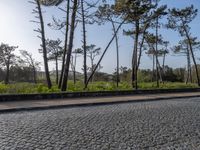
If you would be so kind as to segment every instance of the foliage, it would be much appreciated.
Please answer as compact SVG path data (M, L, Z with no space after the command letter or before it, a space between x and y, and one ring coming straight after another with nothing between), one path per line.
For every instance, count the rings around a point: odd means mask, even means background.
M139 84L139 88L144 89L172 89L187 88L195 88L199 87L195 84L189 83L191 84L187 84L179 82L167 82L161 83L159 88L155 85L158 83L154 82L152 83L148 82L150 83L141 83Z
M194 48L193 46L197 44L198 46L198 42L194 41L197 39L195 38L193 39L190 32L191 28L189 25L195 18L197 15L198 9L195 9L193 5L189 6L182 9L174 8L170 10L169 11L168 24L167 26L172 29L175 30L177 30L181 36L186 38L188 47L189 52L190 50L191 55L195 67L197 82L198 80L198 84L200 87L200 79L198 71L198 67L196 61L196 59L194 53ZM189 58L191 56L189 56L190 54L188 54Z
M42 84L22 83L11 84L7 85L2 83L0 83L0 94L23 94L42 93L53 93L60 92L60 90L55 86L53 86L50 90L46 85ZM132 90L132 88L130 84L126 82L124 82L120 83L118 89L115 82L106 82L100 81L98 82L94 82L89 85L87 90L85 91L105 91L124 90ZM185 83L175 82L165 82L162 84L160 84L160 88L162 89L166 89L185 88L197 88L197 85L191 83L186 85ZM68 92L79 92L83 91L84 84L78 80L74 86L73 81L69 81L68 84L69 89ZM157 89L156 84L156 83L147 82L143 82L138 85L140 89Z
M2 83L0 83L0 93L7 93L8 89L8 86Z
M9 82L10 72L10 68L15 62L15 58L16 58L14 54L14 51L19 47L15 46L10 46L7 44L1 43L0 48L0 65L1 65L6 68L6 70L5 83L8 84Z
M61 46L60 45L62 42L60 39L54 40L47 39L46 42L47 51L48 55L48 60L54 60L59 59L60 56L61 58L63 50Z
M4 65L2 66L7 66L13 63L14 63L15 59L15 56L13 52L19 47L15 46L10 46L7 44L1 43L0 48L0 64Z
M190 6L182 9L174 8L169 10L168 21L167 27L178 31L179 32L181 36L185 36L186 32L189 32L190 29L189 24L190 23L194 20L197 15L198 10L194 8L194 6L192 5Z
M39 93L46 93L55 92L59 92L59 91L56 87L52 87L52 89L48 89L48 87L46 85L42 84L25 83L19 83L11 84L7 85L0 83L0 93L3 94L22 94Z

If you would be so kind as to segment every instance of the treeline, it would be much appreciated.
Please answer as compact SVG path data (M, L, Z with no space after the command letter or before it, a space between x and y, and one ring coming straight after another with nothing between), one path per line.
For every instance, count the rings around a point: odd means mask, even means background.
M9 82L12 83L22 82L38 83L44 83L45 79L45 72L39 70L39 67L36 73L36 82L35 81L33 74L33 68L29 66L23 64L17 65L15 64L10 67L10 71ZM195 70L195 66L192 66L191 71L191 77L189 81L186 68L170 68L169 66L165 66L165 73L162 77L163 81L159 83L173 82L192 83L196 83L197 81ZM141 83L148 83L156 81L155 78L155 73L150 69L139 69L138 72L138 82ZM92 82L104 81L105 82L116 82L117 80L117 72L112 73L114 74L110 74L103 72L99 71L97 72L96 72L93 78ZM124 82L128 83L131 83L131 78L132 70L129 68L120 66L119 71L119 76L118 81L124 83ZM76 72L75 71L76 76L74 79L74 71L70 71L69 74L69 80L73 81L74 85L77 82L82 82L84 77L82 73ZM0 74L1 74L0 78L0 82L5 81L6 75L6 70L4 69L0 69ZM56 70L50 72L50 76L56 84L56 78L57 74ZM199 74L200 72L200 66L198 65ZM60 70L58 74L60 75Z
M166 74L162 75L162 82L159 82L162 84L166 82L181 82L186 84L191 83L197 83L196 72L195 73L195 68L196 67L192 66L191 71L191 78L189 82L188 80L188 76L186 68L175 68L175 69L168 66L165 66L165 73ZM156 77L154 72L150 69L139 69L138 72L138 82L144 83L147 82L154 82ZM131 77L132 71L133 70L126 68L128 67L120 67L120 72L119 74L120 78L120 82L131 82L130 75ZM113 75L113 76L115 80L113 81L116 81L116 71ZM200 67L198 64L198 68L200 74Z
M198 11L193 5L180 9L176 8L168 9L167 5L160 5L160 0L113 0L108 1L104 0L91 1L87 0L32 0L31 2L35 7L32 12L36 19L31 21L39 25L37 29L33 30L40 34L38 36L41 40L41 47L40 51L43 56L46 81L48 88L52 88L52 80L50 76L49 65L49 61L55 61L56 67L56 83L61 91L66 91L68 87L69 71L73 70L74 83L76 83L76 61L79 55L83 57L83 75L84 89L87 89L89 83L93 81L102 67L100 64L111 45L114 42L116 46L116 69L114 81L115 81L117 86L123 77L120 71L119 54L120 49L119 44L119 31L123 30L124 36L130 36L133 40L133 53L131 62L132 66L128 71L129 75L127 75L126 81L130 81L133 88L137 89L139 79L145 77L147 81L156 82L158 86L165 81L195 82L200 86L199 74L197 61L195 55L195 50L199 48L200 44L197 38L192 35L191 30L190 23L194 20L197 15ZM101 49L93 45L88 45L87 38L87 31L89 27L95 24L102 26L109 23L112 27L113 34L105 48ZM0 60L5 72L5 83L9 83L11 65L15 58L12 53L17 47L1 44L0 50L1 56ZM175 70L166 66L165 62L169 53L185 55L187 65L186 69ZM63 20L53 17L52 23L45 23L43 17L43 7L50 7L52 6L56 6L55 8L65 13L65 19ZM164 39L159 30L163 28L176 31L181 38L179 43L172 47L169 46L170 42ZM45 29L46 24L52 29L57 30L64 33L65 36L63 40L53 40L46 38ZM38 64L27 51L22 54L26 60L26 64L31 68L35 83ZM82 28L82 39L79 39L83 46L80 48L75 50L73 49L74 37L77 25ZM143 54L145 54L152 58L152 70L141 70L140 66ZM127 30L122 27L127 24L132 27L128 30ZM57 62L61 60L60 74L58 70L59 63ZM95 57L100 54L100 58L98 61ZM65 5L65 7L61 9L61 4Z
M18 47L16 46L10 46L7 44L1 43L0 48L0 67L1 65L0 71L1 75L0 77L1 81L4 80L5 84L7 84L11 81L9 80L16 81L24 81L37 83L37 72L40 68L40 62L36 61L33 57L32 54L25 50L20 50L20 55L18 56L14 53Z

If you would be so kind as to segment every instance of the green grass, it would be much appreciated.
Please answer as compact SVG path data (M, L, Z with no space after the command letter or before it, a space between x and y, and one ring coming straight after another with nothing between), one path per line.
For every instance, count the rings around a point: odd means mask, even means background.
M44 93L59 92L59 89L55 86L52 87L52 89L48 89L48 87L46 85L42 84L37 84L27 83L23 83L9 84L7 85L0 83L0 93L3 94L21 94L38 93Z
M58 86L53 86L52 89L48 89L46 85L39 83L41 84L25 83L18 83L6 85L2 83L0 83L0 94L20 94L39 93L51 93L60 92L60 90L56 87ZM90 83L87 90L85 91L105 91L124 90L132 90L132 88L130 84L126 82L124 82L120 83L118 89L115 82L106 82L100 81L102 82L96 82ZM164 83L160 83L160 85L159 89L167 89L186 88L195 88L199 87L195 84L188 84L176 82L166 82ZM71 81L69 81L68 84L68 92L79 92L83 91L83 87L84 87L83 83L79 81L74 85L75 84ZM155 82L153 83L148 83L144 82L146 83L138 83L139 89L158 89Z
M155 82L151 83L140 83L139 86L140 89L170 89L185 88L198 88L197 84L189 83L188 84L177 82L167 82L161 83L159 84L159 88L157 87L157 83Z

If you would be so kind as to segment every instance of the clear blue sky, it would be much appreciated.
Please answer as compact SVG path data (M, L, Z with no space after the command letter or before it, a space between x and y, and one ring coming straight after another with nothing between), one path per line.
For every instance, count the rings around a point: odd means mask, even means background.
M41 41L37 37L37 33L32 30L38 27L37 25L30 22L30 20L33 20L33 14L31 14L34 5L28 3L28 0L0 0L0 42L7 43L11 45L18 45L20 50L21 49L27 50L33 54L34 58L39 61L43 62L42 55L38 53L38 48L40 47ZM112 36L111 24L107 24L103 26L94 25L92 26L87 26L87 40L88 44L95 44L103 50ZM131 63L133 44L133 38L124 36L121 31L119 35L120 49L120 65L130 67ZM102 71L108 72L110 73L114 72L116 56L115 49L115 44L113 43L105 57L102 62L103 67ZM196 8L200 8L200 0L161 0L161 4L167 4L168 8L175 7L182 8L189 5L193 4ZM51 16L53 15L62 19L64 16L63 12L54 7L49 8L45 8L44 19L46 24L51 22ZM181 39L177 32L172 31L164 29L160 30L163 35L165 40L169 40L172 47L176 43ZM185 67L185 58L179 56L175 57L169 55L166 64L172 67ZM193 36L200 38L200 34L199 30L200 24L200 16L199 12L197 17L191 24L191 31ZM57 39L58 37L63 40L63 34L58 31L54 31L46 27L46 37L52 39ZM76 31L75 38L74 48L81 47L82 36L81 28L80 24ZM151 68L152 64L152 60L144 54L142 59L141 68ZM78 61L77 67L80 72L81 69L83 60L82 60L81 56ZM51 63L49 68L54 69L54 64ZM196 57L198 57L200 53L196 53ZM125 25L124 28L128 28Z

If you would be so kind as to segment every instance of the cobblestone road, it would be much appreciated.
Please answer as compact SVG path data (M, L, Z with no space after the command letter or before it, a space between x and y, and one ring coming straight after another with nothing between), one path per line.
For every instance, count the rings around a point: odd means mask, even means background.
M117 104L104 106L81 107L49 110L12 113L0 114L0 150L27 150L31 149L44 150L42 149L51 150L97 150L116 150L120 149L125 150L158 149L164 149L196 150L200 149L200 98L184 99L160 101L136 103Z

